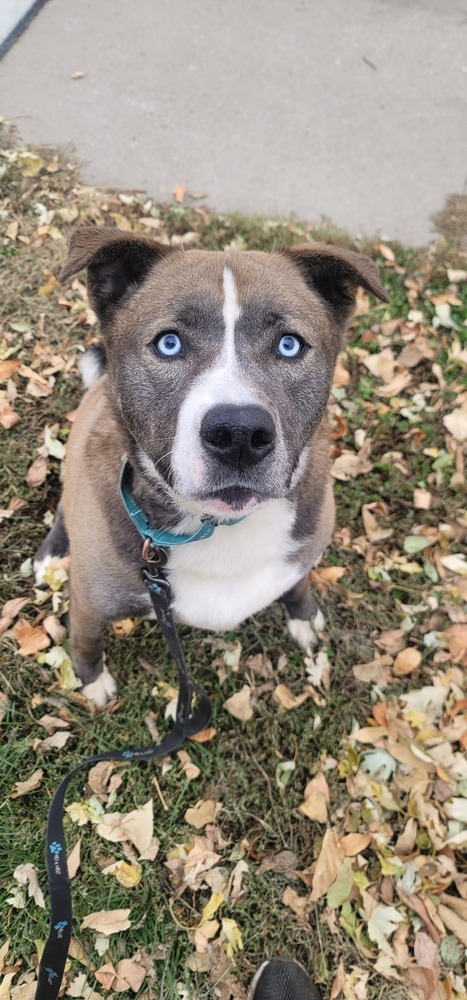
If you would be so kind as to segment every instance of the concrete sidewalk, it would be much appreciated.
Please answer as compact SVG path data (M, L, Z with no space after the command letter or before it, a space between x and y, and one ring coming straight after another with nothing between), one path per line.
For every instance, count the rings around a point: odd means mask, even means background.
M324 215L354 232L381 233L415 243L425 242L432 232L430 217L450 192L463 192L467 174L467 6L460 0L272 0L58 0L50 0L0 64L1 113L16 125L25 142L74 146L86 183L144 189L157 199L170 200L173 185L184 182L191 191L206 191L209 203L220 210L285 214L317 221ZM80 80L70 77L77 70L86 73Z

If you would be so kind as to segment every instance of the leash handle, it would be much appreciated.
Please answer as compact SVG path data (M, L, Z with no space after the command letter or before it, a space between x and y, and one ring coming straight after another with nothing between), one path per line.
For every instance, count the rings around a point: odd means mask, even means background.
M174 622L170 604L172 596L170 585L164 575L163 570L167 555L162 549L157 551L157 559L152 560L153 565L157 565L157 572L152 572L149 563L143 571L143 577L148 589L158 623L177 664L179 679L179 688L175 724L161 742L150 747L110 751L92 756L82 761L64 777L54 795L49 808L46 837L46 857L51 916L49 933L41 959L35 996L35 1000L56 1000L60 991L72 933L72 904L71 885L68 872L63 820L64 803L68 785L76 773L84 768L105 760L128 761L157 759L173 752L183 743L186 737L194 735L206 727L211 718L212 706L209 698L195 683L188 673L182 648ZM196 711L192 714L192 701L194 693L200 698Z

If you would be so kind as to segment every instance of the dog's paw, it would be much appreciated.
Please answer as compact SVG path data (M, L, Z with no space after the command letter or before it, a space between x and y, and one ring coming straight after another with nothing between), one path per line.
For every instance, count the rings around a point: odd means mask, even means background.
M117 691L117 685L115 680L108 670L104 662L103 671L95 681L84 686L79 692L95 704L99 708L103 708L115 695Z
M325 623L324 617L319 607L316 614L313 619L288 619L287 623L288 629L293 639L302 649L306 649L315 645L317 641L317 637L316 633L323 630Z

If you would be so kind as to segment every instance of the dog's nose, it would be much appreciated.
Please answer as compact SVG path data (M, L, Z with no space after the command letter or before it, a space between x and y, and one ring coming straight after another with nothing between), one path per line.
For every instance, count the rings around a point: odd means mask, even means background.
M275 428L273 420L266 410L256 405L225 405L221 404L210 409L203 418L200 431L203 444L210 453L225 464L238 468L256 465L273 450L275 442Z

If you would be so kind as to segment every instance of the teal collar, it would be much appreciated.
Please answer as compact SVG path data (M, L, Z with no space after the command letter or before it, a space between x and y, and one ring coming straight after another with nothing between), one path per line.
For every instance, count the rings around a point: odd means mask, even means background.
M127 459L123 464L120 479L120 493L126 512L144 540L149 540L154 547L166 547L179 546L187 543L209 538L214 532L219 522L209 518L203 521L198 531L191 535L187 534L177 534L167 531L153 528L144 512L135 500L131 490L131 468ZM224 523L232 525L244 519L241 517Z

